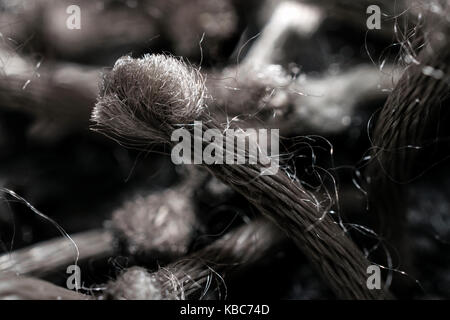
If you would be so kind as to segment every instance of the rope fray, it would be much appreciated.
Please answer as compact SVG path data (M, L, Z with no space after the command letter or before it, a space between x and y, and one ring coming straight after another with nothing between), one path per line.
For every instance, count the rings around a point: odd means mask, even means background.
M225 130L211 116L207 111L207 96L204 82L198 71L179 60L163 55L146 55L143 59L120 58L111 72L105 79L102 92L94 110L92 120L96 122L96 126L114 137L123 138L126 143L138 139L144 139L147 143L156 142L171 144L170 138L172 130L179 124L189 124L195 121L202 121L205 130L210 129ZM302 185L291 180L285 172L279 171L273 175L261 176L262 165L249 164L227 165L205 165L213 175L232 187L282 229L298 246L316 267L340 298L379 299L390 297L389 293L384 290L371 291L366 288L366 270L370 263L347 236L345 232L321 206L315 194L305 189ZM244 154L248 157L248 150L237 145L234 154Z

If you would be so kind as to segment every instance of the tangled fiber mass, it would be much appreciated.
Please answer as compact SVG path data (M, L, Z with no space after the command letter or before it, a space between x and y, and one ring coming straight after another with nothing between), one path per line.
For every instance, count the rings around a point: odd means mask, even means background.
M450 299L450 259L446 258L450 243L449 134L447 126L450 85L450 0L349 1L345 0L314 1L158 0L0 1L0 299L141 300L191 300L245 298L304 299ZM229 146L225 132L278 128L279 150L276 173L264 174L267 164L238 161L252 159L251 142ZM196 135L195 121L202 121L201 138L189 145L188 155L199 156L197 147L226 146L226 157L235 163L180 165L172 163L173 131L183 128L191 137ZM80 7L80 29L67 26L69 4ZM369 28L368 6L380 7L380 28ZM372 266L379 271L375 289L370 283ZM212 142L204 133L212 131L224 134Z

